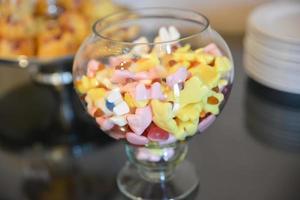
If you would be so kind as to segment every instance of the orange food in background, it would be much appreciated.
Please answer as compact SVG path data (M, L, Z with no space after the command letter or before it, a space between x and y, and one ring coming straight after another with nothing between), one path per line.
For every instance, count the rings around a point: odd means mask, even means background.
M52 58L61 57L74 54L81 43L87 35L93 22L97 19L102 17L110 13L121 10L122 8L113 4L110 0L57 0L55 4L51 4L46 0L16 0L16 1L2 0L0 4L0 58L15 58L21 55L32 57L45 58L49 59Z

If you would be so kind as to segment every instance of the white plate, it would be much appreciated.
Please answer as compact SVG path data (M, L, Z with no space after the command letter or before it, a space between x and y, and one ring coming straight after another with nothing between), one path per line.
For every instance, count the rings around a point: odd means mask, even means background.
M254 10L250 16L249 20L249 24L252 29L266 36L286 42L294 44L300 44L300 2L294 1L289 1L283 2L272 2L261 6Z
M248 29L247 32L247 37L251 38L256 41L265 46L276 49L280 49L291 52L291 53L300 54L300 45L288 43L286 42L271 38L272 37L263 37L260 35L256 34L250 29Z
M300 78L300 63L293 63L267 56L266 56L262 54L258 54L257 52L249 50L249 47L245 47L244 52L245 50L245 54L247 54L252 57L256 60L267 66L269 66L273 68L279 69L288 73L299 73L296 75L299 75L299 80Z
M256 68L265 75L266 78L276 79L276 81L280 81L290 83L299 83L300 85L299 73L300 75L300 70L296 71L287 70L283 68L275 67L272 65L267 64L262 62L254 57L246 53L244 59L254 65L253 67Z
M249 51L268 58L272 58L277 59L288 62L295 63L299 63L300 65L300 53L283 49L282 48L278 49L276 48L272 48L266 45L263 45L258 42L250 37L245 37L244 42L244 47L248 49Z
M272 73L262 66L254 62L245 55L244 56L244 67L246 71L246 72L251 78L264 85L271 88L282 91L293 93L300 94L300 80L297 79L292 81L282 77L283 76L273 71Z
M251 68L266 80L276 83L278 83L286 85L291 85L291 86L295 85L300 88L300 79L299 79L297 74L293 73L288 73L276 68L272 68L272 66L266 65L265 65L254 59L247 54L245 54L244 58L244 62L250 64Z
M298 94L300 94L300 88L295 87L272 81L269 80L264 78L264 76L252 69L254 68L250 66L252 65L248 63L245 63L245 70L249 77L250 77L261 84L274 89L282 91L287 92Z

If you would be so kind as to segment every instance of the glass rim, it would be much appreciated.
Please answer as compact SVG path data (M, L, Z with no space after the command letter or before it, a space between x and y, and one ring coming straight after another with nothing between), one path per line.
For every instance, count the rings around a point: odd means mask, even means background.
M95 35L105 40L125 45L152 45L163 44L174 43L190 39L200 35L201 34L206 30L209 28L210 24L209 19L203 14L199 12L189 9L178 8L172 7L146 7L144 8L140 8L132 9L124 11L115 12L106 16L95 21L92 27L92 30ZM129 42L118 40L113 39L109 37L105 36L101 34L97 31L97 25L102 23L112 17L122 14L131 14L138 11L149 11L151 10L158 10L179 11L192 13L200 17L204 20L204 28L201 29L195 33L189 35L184 37L180 37L179 39L160 42ZM188 20L189 19L185 18L180 17L176 19Z

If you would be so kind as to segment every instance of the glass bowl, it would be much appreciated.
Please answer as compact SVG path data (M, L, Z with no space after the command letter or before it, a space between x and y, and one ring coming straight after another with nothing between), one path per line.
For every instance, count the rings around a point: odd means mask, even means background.
M186 140L198 132L202 132L215 121L227 101L231 88L234 76L233 63L231 53L226 43L219 34L210 27L208 19L202 14L188 10L169 8L146 8L110 15L95 22L92 32L81 46L75 57L73 68L73 75L74 85L88 113L105 133L116 139L122 139L126 141L127 154L131 164L126 165L118 177L118 185L121 191L129 198L156 199L166 198L179 199L187 196L198 184L196 172L190 164L184 164L182 168L175 167L185 158L186 150Z

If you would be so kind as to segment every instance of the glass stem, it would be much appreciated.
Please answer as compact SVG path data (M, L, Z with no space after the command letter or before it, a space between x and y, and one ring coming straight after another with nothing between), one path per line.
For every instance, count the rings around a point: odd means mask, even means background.
M126 145L127 155L130 162L136 167L139 174L142 178L150 182L164 182L172 178L172 174L173 175L176 168L186 157L188 149L188 145L185 142L180 144L181 148L180 149L179 154L176 160L162 161L147 163L146 163L142 161L138 161L135 157L131 156L134 154L128 153L128 152L130 148L130 145Z

